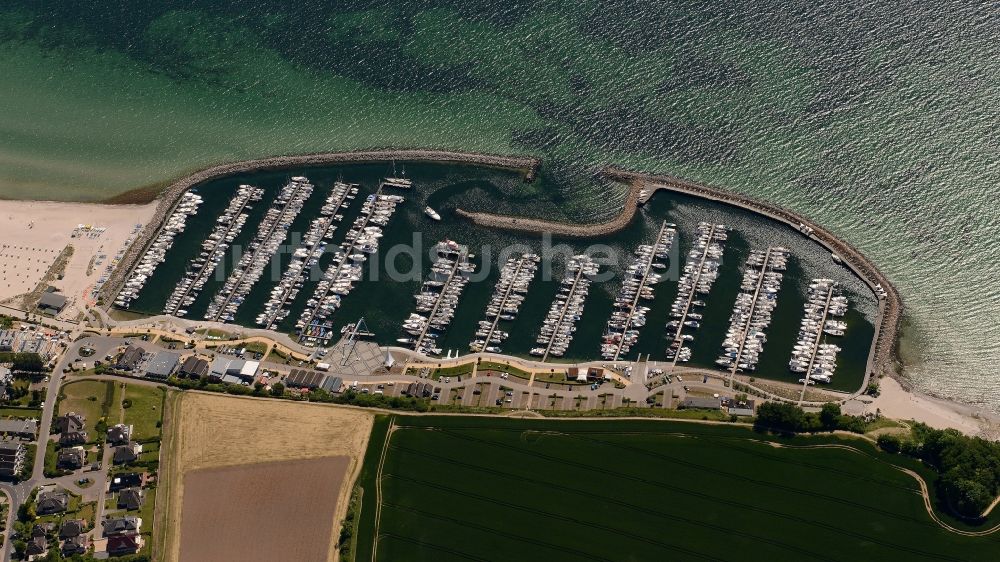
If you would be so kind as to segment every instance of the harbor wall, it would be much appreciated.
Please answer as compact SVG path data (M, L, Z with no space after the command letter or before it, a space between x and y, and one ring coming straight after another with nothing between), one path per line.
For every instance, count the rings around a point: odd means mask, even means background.
M639 203L644 203L660 189L682 193L727 204L752 211L785 224L801 232L803 226L811 228L812 232L803 234L816 241L827 250L838 255L849 269L871 288L879 298L879 312L875 324L875 335L866 370L864 382L858 392L864 392L872 375L888 374L893 370L895 346L902 317L903 303L898 291L888 278L861 252L820 225L800 215L774 204L760 201L744 195L667 175L653 175L629 171L610 166L602 171L606 177L627 183L634 189L646 189L645 198ZM883 290L880 296L878 286Z
M878 295L877 285L884 290L884 298L879 298L879 311L875 324L875 336L868 360L864 381L858 393L865 391L871 376L891 372L894 359L894 350L902 315L902 301L895 287L883 273L862 253L821 226L793 212L776 205L756 200L744 195L671 176L649 174L625 170L614 166L607 166L600 172L604 177L624 183L629 190L622 212L614 219L601 223L575 224L529 218L505 216L457 209L455 213L481 226L531 233L548 233L567 237L588 238L609 235L626 227L634 217L639 206L647 201L659 190L668 190L723 203L751 211L788 225L802 233L802 226L813 229L809 235L803 233L843 259L845 265Z
M183 193L204 182L249 172L290 169L301 167L347 164L362 164L397 160L401 161L452 164L466 164L519 171L525 175L525 181L534 181L541 161L537 157L495 155L478 153L435 150L411 149L377 149L342 152L273 157L222 164L203 169L180 179L169 185L158 197L159 202L153 215L134 242L127 249L120 262L100 291L100 299L104 306L109 309L132 269L151 244L167 219L174 210Z

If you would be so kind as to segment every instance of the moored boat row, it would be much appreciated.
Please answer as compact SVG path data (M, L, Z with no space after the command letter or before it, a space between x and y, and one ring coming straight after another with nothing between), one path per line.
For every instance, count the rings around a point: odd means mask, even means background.
M172 247L177 235L184 231L187 219L196 214L203 201L202 197L196 193L189 191L182 195L175 209L165 222L162 228L134 268L116 297L115 304L121 308L128 309L131 303L138 295L159 264L165 260L168 250Z
M722 346L723 350L716 362L719 367L734 371L754 371L759 361L759 356L766 341L766 330L771 323L772 313L777 304L777 299L783 277L782 272L786 270L790 251L781 247L769 247L765 251L753 250L748 258L740 289L730 319L730 324Z
M451 323L461 295L469 280L468 276L475 271L475 265L468 260L471 256L467 247L450 240L444 240L435 246L436 260L432 266L428 279L422 284L420 292L414 296L417 303L415 311L403 322L403 331L413 337L400 338L400 343L408 344L416 351L425 355L440 355L442 351L436 344L436 338L442 334Z
M369 255L377 251L382 233L382 227L388 224L398 205L404 201L403 196L382 194L380 189L377 193L368 196L362 206L361 211L336 252L322 279L318 282L313 295L306 303L306 309L296 322L300 342L307 346L328 345L334 334L331 316L340 306L341 300L353 290L355 283L362 279L363 267Z
M601 348L601 356L607 360L618 360L621 355L626 354L638 340L639 330L646 322L646 317L649 307L638 305L640 299L650 301L655 297L653 286L661 280L661 273L656 273L652 270L665 270L676 235L675 225L664 221L661 225L655 241L652 245L641 245L636 249L634 262L626 269L624 280L615 301L615 309L608 321Z
M187 314L187 308L195 302L200 292L224 257L230 245L240 233L248 217L246 211L250 209L250 202L262 200L264 189L241 184L225 209L217 219L212 231L202 243L200 254L188 263L185 274L166 301L163 313L182 317Z
M683 344L694 339L693 335L683 333L685 328L695 329L699 328L702 317L701 309L706 303L695 296L705 296L709 293L718 275L725 242L728 238L727 229L725 225L700 222L698 226L695 241L689 253L678 283L678 294L671 308L672 320L667 323L666 332L670 341L666 353L666 358L675 362L685 362L691 359L692 349Z
M813 279L809 286L799 333L789 364L790 371L805 374L804 378L799 381L807 385L817 383L831 383L836 367L836 354L840 351L840 347L831 343L824 343L824 334L836 336L843 335L847 323L830 317L844 317L848 308L848 301L839 284L831 279Z
M228 322L233 321L237 310L270 263L272 256L279 248L287 236L288 230L313 190L313 185L304 177L298 176L292 178L289 183L282 188L263 218L255 236L227 279L208 305L204 318L213 321Z
M496 353L501 352L500 345L508 336L508 332L497 330L498 323L502 321L511 322L515 319L528 291L528 287L534 278L541 258L536 254L523 254L509 258L502 267L494 292L487 306L485 320L480 321L474 339L470 344L470 350L474 352L486 351Z
M568 349L576 329L576 323L582 316L592 277L598 275L600 265L587 255L575 255L568 261L565 273L554 301L551 305L536 340L540 346L531 349L530 354L546 360L549 356L562 357Z
M349 207L350 203L357 195L360 187L356 184L349 184L338 181L334 183L332 190L320 210L320 216L313 220L298 247L293 251L291 259L277 284L272 290L262 312L256 318L256 324L277 330L277 325L290 314L289 303L294 300L305 283L309 271L319 265L320 258L326 250L327 242L333 235L336 230L336 225L344 216L338 212Z

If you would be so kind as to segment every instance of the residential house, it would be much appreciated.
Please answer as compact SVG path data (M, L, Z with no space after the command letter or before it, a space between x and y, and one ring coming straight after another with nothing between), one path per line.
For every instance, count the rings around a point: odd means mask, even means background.
M8 441L0 441L0 477L9 478L17 476L23 468L26 452L24 445L20 442L7 440Z
M145 373L147 377L163 379L167 379L173 372L179 362L180 354L168 351L162 351L156 353L147 363L145 367Z
M0 330L0 352L9 352L14 350L14 346L17 336L17 332L14 330Z
M140 488L129 488L122 490L119 494L117 503L118 509L133 510L137 510L141 508L144 502L144 491Z
M106 437L108 445L122 445L126 444L130 441L133 430L133 425L118 424L108 428Z
M88 535L81 534L67 539L62 544L62 553L64 557L68 557L79 554L84 554L87 552L89 545Z
M103 535L107 537L132 533L138 533L142 524L141 518L130 515L124 515L126 516L110 517L103 522Z
M142 451L142 446L138 443L133 441L125 445L115 447L113 451L113 464L127 464L135 462L139 457Z
M83 533L87 530L87 524L85 520L81 519L69 519L63 521L59 531L59 539L66 539L75 537Z
M56 420L56 427L60 435L59 443L65 446L82 444L87 442L88 436L84 430L86 418L83 416L74 412L70 412L62 416L59 416Z
M37 437L38 423L37 419L25 419L21 420L15 419L0 419L0 434L27 439L34 439Z
M131 371L137 368L146 352L143 348L133 345L129 345L121 355L115 365L116 369L127 371Z
M30 556L42 556L47 552L48 544L46 536L34 536L28 541L25 553Z
M80 445L75 447L65 447L59 450L57 457L57 467L66 469L75 470L83 467L86 462L86 451Z
M44 522L33 525L31 532L31 537L46 537L49 532L54 528L54 524L49 522Z
M107 551L110 556L118 556L137 553L142 548L144 543L142 537L138 534L131 534L118 535L109 537L107 541Z
M62 491L53 491L49 492L43 492L38 495L36 506L36 510L37 514L42 515L57 513L66 511L69 499L67 494Z
M112 477L109 483L108 491L113 492L128 488L141 486L143 481L142 474L133 472L121 473Z
M209 362L193 355L186 358L179 369L179 375L183 377L199 379L209 373Z

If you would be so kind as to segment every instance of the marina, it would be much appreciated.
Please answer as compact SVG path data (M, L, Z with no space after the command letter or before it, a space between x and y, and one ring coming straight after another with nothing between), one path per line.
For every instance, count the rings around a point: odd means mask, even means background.
M462 293L469 280L468 276L475 271L475 266L469 260L471 256L467 247L450 240L444 240L435 246L436 261L432 264L430 277L422 284L420 292L414 297L417 302L416 309L403 324L403 331L413 338L401 338L400 343L408 344L416 351L425 355L440 355L443 350L435 345L436 338L447 329L452 321Z
M524 254L508 259L501 269L499 279L486 311L486 319L479 322L474 341L469 344L469 349L474 352L482 352L501 353L500 344L509 337L509 333L497 330L499 321L514 322L528 292L528 288L535 276L541 258L536 254Z
M406 163L406 172L415 187L407 194L391 195L378 189L385 178L385 164L312 168L237 176L198 186L205 203L178 239L151 282L131 304L130 313L158 314L209 236L240 185L249 184L265 189L264 199L247 211L249 225L263 223L267 209L293 175L306 175L317 187L288 234L293 247L276 255L231 322L252 328L284 276L298 244L295 232L309 233L336 181L358 184L357 200L363 203L376 194L394 198L404 195L412 205L394 204L391 219L379 227L378 253L368 254L361 270L343 264L337 254L362 256L349 242L371 206L352 202L321 255L296 294L290 292L283 306L288 314L266 327L292 336L307 345L326 347L341 337L341 328L363 316L372 340L380 345L412 347L396 340L415 336L400 331L413 309L414 297L432 271L427 255L435 242L448 238L468 246L477 270L465 287L447 330L436 333L432 346L456 354L471 351L481 329L493 329L491 346L508 356L529 358L533 349L548 345L535 341L561 287L565 268L574 255L588 254L601 264L601 274L587 287L586 314L576 322L562 354L548 353L547 362L566 363L607 359L602 353L610 317L626 309L615 305L640 246L653 244L665 222L679 232L694 232L694 237L675 235L671 252L680 259L653 261L669 267L649 270L660 277L649 299L639 298L634 310L646 316L627 330L638 335L617 361L649 357L649 361L669 361L664 341L673 303L683 289L678 283L691 251L697 250L699 223L726 224L725 262L720 262L710 298L695 294L690 312L703 315L698 329L683 327L684 345L692 350L689 366L716 369L751 248L786 247L791 251L778 303L754 375L793 383L801 378L788 370L810 279L835 278L851 298L851 308L842 320L850 326L838 342L837 377L827 388L857 387L870 348L876 304L875 296L800 231L695 197L659 192L642 207L628 227L613 235L584 240L554 238L551 245L565 248L553 253L538 236L481 227L455 215L454 208L492 208L510 214L551 211L520 207L503 193L525 185L520 175L498 169ZM508 257L534 253L541 259L512 321L486 317ZM199 298L187 308L187 318L200 318L224 280L210 274ZM342 273L364 274L349 283L349 294L334 296L327 282L339 267ZM237 247L247 247L257 230L245 227L226 253L226 263L238 262ZM336 308L312 319L317 297L330 296ZM590 244L606 245L614 254L612 261L591 254ZM423 212L428 206L438 211L443 220L437 222ZM412 253L395 254L397 247L412 248ZM434 242L422 249L420 238ZM513 255L502 251L516 247Z
M809 287L809 295L796 344L789 363L789 369L794 373L801 373L805 375L799 382L803 384L803 393L805 387L816 382L830 384L836 368L836 357L841 348L836 344L824 342L824 336L843 336L847 327L845 322L834 319L844 316L848 308L848 302L837 282L831 279L814 279Z
M342 299L348 295L362 278L363 267L369 256L378 251L382 228L388 224L398 204L404 201L402 196L382 194L381 187L376 193L368 196L362 206L361 215L354 222L339 250L334 253L333 262L316 286L314 294L306 303L306 309L296 323L300 343L310 346L319 345L328 345L335 332L330 317L339 307Z
M208 306L204 318L213 321L229 322L234 320L236 312L256 282L260 279L272 258L286 238L292 222L301 211L305 201L312 194L313 186L304 176L296 176L283 188L266 213L253 240L248 247L249 252L242 255L224 284Z
M575 325L581 318L591 282L591 278L599 273L599 265L588 255L580 254L572 257L569 261L557 295L550 307L536 341L544 347L532 348L530 355L540 356L544 362L549 356L562 357L569 347L576 329Z
M359 189L356 184L349 184L338 181L334 183L332 190L320 210L320 216L312 221L298 248L295 249L278 285L271 290L270 297L264 306L264 311L255 318L256 325L277 329L278 323L289 316L290 310L287 305L290 299L294 299L305 284L307 274L315 267L318 267L320 259L326 249L328 241L332 237L338 223L343 219L342 210L348 208L352 200L357 196Z
M627 354L631 348L638 340L640 328L646 324L646 314L650 308L638 305L640 299L651 302L655 296L653 286L661 280L662 273L653 273L654 269L662 272L667 269L667 265L676 235L675 224L663 221L652 245L641 245L636 249L634 262L626 269L626 275L615 302L615 309L607 323L607 331L601 346L601 354L604 359L618 361L623 354Z
M709 294L713 285L719 274L720 263L724 250L724 243L728 238L726 225L699 222L694 247L690 250L678 284L678 294L671 308L671 321L667 323L666 333L670 342L665 356L675 365L679 362L688 362L692 357L692 349L683 344L694 339L693 335L683 333L684 328L698 329L703 319L703 313L692 311L696 308L700 309L705 306L705 302L695 296L703 297Z
M766 339L766 329L770 324L783 277L782 272L786 270L789 256L788 249L781 247L768 247L765 251L753 250L747 260L743 279L730 320L730 325L723 343L723 352L715 364L730 370L731 376L738 372L751 372L756 370Z
M243 184L237 188L236 194L216 221L216 225L213 231L202 244L202 250L197 257L188 263L183 279L175 286L163 309L163 313L180 317L184 317L188 312L186 308L195 302L199 293L217 267L223 260L230 245L241 231L248 217L245 212L250 206L250 202L260 201L263 195L262 189Z
M184 232L188 218L196 214L203 201L201 196L193 192L185 192L180 199L173 213L168 217L160 231L140 259L125 282L123 288L115 298L115 305L127 309L143 288L158 266L166 260L166 255L173 245L177 235Z

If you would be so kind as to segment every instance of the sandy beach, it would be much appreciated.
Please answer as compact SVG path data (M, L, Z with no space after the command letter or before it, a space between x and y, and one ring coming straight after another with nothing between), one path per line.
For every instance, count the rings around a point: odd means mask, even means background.
M1000 438L1000 416L993 412L957 401L935 397L907 389L898 381L891 377L882 377L880 381L880 394L878 398L863 396L847 402L844 407L844 411L853 415L878 412L883 416L903 421L917 421L938 429L952 428L971 436L978 436L993 440Z
M75 319L88 304L94 303L91 292L95 285L116 264L115 258L134 238L138 227L144 226L153 214L156 204L134 205L103 205L76 203L20 201L0 201L0 285L0 301L5 301L33 291L68 244L73 246L73 255L66 265L62 279L54 278L49 282L68 298L68 306L58 317L64 319ZM10 304L16 308L21 308L20 298Z

